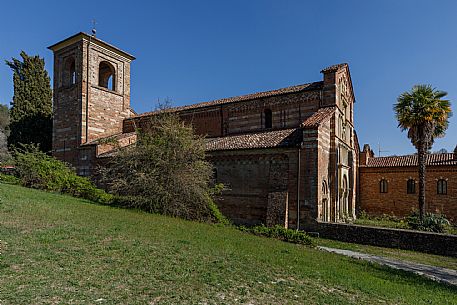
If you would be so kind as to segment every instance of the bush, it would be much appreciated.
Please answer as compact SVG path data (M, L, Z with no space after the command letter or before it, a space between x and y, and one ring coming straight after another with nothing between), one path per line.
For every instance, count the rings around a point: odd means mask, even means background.
M288 242L297 244L310 245L314 245L312 238L305 233L301 231L294 230L285 228L281 226L277 225L273 227L267 227L263 225L258 226L250 227L239 226L240 231L251 233L255 235L262 236L279 239Z
M104 204L110 203L112 195L108 194L102 190L97 188L90 180L84 177L77 176L75 172L66 164L40 151L36 146L31 145L27 145L14 151L14 157L16 165L15 174L21 185L28 187L47 191L58 192Z
M111 199L110 205L117 207L126 208L139 209L147 212L154 213L163 214L163 210L161 209L161 205L157 204L153 199L143 196L114 195L112 201Z
M411 229L424 231L442 233L446 232L448 227L450 226L450 222L446 219L445 215L439 214L429 213L425 213L422 222L420 219L418 211L413 211L410 216L406 218L408 224Z
M205 160L205 145L204 138L195 134L192 128L186 125L174 114L165 111L153 116L150 122L137 131L138 137L136 144L119 150L116 156L112 158L105 168L101 170L102 183L106 185L111 193L118 195L112 204L125 207L132 207L169 216L201 221L223 221L220 212L211 198L212 192L209 181L213 173L212 165Z
M16 177L12 175L8 174L4 174L0 173L0 182L4 183L13 184L20 184L21 180Z

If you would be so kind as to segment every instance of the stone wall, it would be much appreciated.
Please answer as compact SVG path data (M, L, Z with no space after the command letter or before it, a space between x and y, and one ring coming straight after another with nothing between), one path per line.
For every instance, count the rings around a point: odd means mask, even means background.
M288 228L288 192L273 192L268 194L268 198L266 218L266 226L272 226L279 225Z
M227 188L217 200L221 212L237 224L249 225L266 224L269 205L269 200L272 205L272 200L280 197L272 194L282 193L287 194L287 200L286 205L294 205L296 196L290 193L291 189L294 193L296 189L296 184L289 180L290 171L296 168L294 165L293 151L283 150L227 151L213 152L209 155L209 159L214 165L216 182L224 184ZM288 223L288 219L283 219L282 224ZM287 212L284 212L286 218ZM270 205L270 209L274 208Z
M332 239L347 242L363 244L384 247L418 251L422 252L448 256L457 257L457 235L452 235L406 230L375 227L336 223L316 223L315 225L306 227L306 231L311 232L318 232L320 237Z
M416 167L396 167L376 168L360 167L360 188L361 190L359 195L360 209L374 215L391 214L398 216L407 216L414 209L418 209L418 175ZM445 214L452 221L457 221L457 168L454 166L428 166L426 172L426 211L435 213L437 212ZM443 179L447 180L447 194L437 194L437 179ZM416 192L413 194L407 194L407 183L408 179L412 179L416 180ZM388 183L387 193L381 193L379 184L381 179L386 179Z

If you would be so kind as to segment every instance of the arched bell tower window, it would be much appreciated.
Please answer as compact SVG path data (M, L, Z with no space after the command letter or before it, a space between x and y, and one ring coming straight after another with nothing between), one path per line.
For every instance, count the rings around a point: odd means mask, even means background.
M264 128L267 129L271 129L272 127L272 113L271 109L265 109L264 112Z
M76 72L75 59L72 55L65 60L63 75L63 86L64 86L68 87L73 85L76 84Z
M115 91L116 87L115 80L115 70L113 66L109 63L105 61L102 61L99 65L99 86L110 90Z

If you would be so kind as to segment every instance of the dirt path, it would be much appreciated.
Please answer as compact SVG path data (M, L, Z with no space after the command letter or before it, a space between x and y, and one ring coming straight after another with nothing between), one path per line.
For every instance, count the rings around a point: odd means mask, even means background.
M376 263L387 266L393 268L415 273L416 274L441 282L452 285L457 286L457 271L455 270L439 267L405 261L373 255L348 250L331 248L327 247L318 247L319 249L330 252L343 255L354 258L368 261Z

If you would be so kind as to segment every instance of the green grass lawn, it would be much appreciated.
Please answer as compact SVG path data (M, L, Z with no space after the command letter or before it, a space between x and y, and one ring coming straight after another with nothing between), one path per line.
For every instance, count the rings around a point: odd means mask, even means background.
M236 229L192 222L139 212L101 206L73 198L0 183L0 304L250 304L457 304L457 289L412 275L310 248L246 234Z

